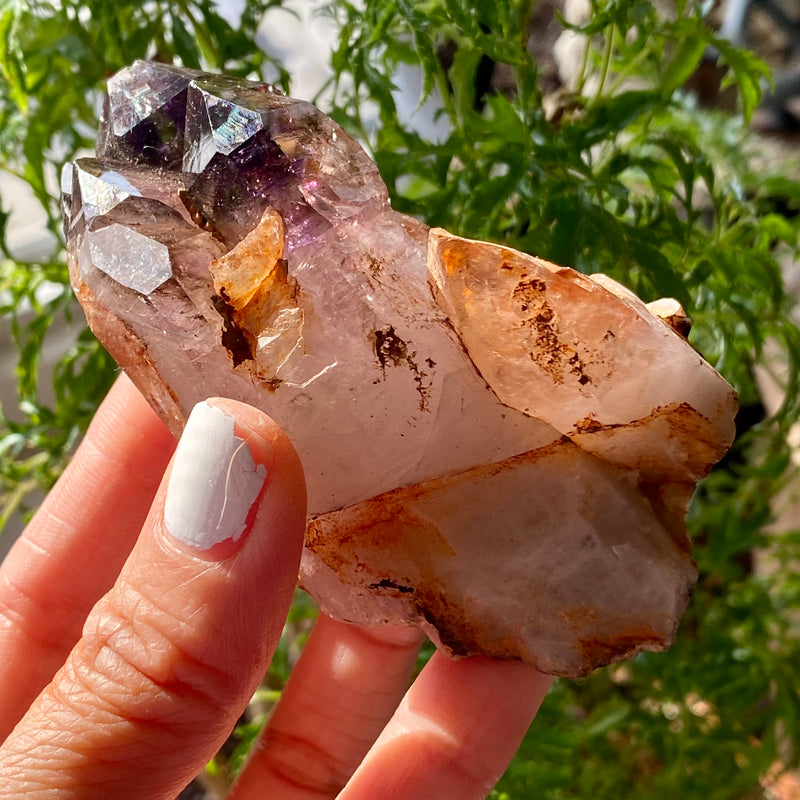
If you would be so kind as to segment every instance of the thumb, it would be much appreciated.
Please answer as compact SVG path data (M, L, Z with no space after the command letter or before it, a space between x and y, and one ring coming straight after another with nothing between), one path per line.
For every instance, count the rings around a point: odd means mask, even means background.
M81 638L65 662L0 749L0 798L135 798L141 800L172 798L200 771L226 738L264 674L282 629L296 580L305 519L305 490L301 465L286 435L260 411L233 401L213 400L194 409L137 543L111 591L90 611Z

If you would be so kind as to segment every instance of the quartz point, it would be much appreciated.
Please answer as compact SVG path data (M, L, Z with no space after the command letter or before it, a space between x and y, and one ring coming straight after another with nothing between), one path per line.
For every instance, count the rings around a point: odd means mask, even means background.
M69 164L61 180L72 284L93 330L177 436L195 403L218 394L260 406L289 433L302 459L308 483L309 520L299 580L329 615L358 624L419 623L443 651L455 657L474 654L525 660L546 672L575 678L598 666L671 644L696 575L684 519L695 484L727 450L734 436L735 393L679 334L684 314L674 301L648 306L607 276L586 276L496 244L465 240L394 212L374 161L336 123L312 106L265 85L161 64L138 62L110 79L96 156Z

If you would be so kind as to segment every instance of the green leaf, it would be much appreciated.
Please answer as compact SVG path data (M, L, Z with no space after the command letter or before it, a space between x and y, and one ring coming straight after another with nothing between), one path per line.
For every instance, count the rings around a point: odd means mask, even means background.
M685 308L691 308L693 304L682 277L657 246L654 237L646 231L631 231L628 236L628 243L634 258L644 270L655 291L655 296L647 299L655 299L659 297L671 297L677 299Z
M661 83L663 91L669 95L677 89L681 88L696 70L708 46L707 36L695 35L690 35L679 40L676 44L669 61L661 76Z
M27 110L28 102L26 80L26 67L20 40L20 32L27 9L27 4L21 0L0 0L0 70L6 82L11 98L23 112Z
M722 88L736 84L739 90L742 104L742 110L745 120L749 121L763 94L765 84L772 79L768 66L750 51L738 48L723 39L713 38L713 44L720 54L720 60L723 65L729 66L729 71L722 83Z
M178 55L186 66L197 69L201 67L200 51L196 38L192 36L186 26L186 21L173 11L170 13L171 29L176 55Z
M565 138L577 134L574 145L582 149L589 148L599 142L615 136L644 115L662 106L662 101L658 94L647 90L632 90L598 100L578 123L568 131L564 131Z
M798 247L798 228L796 224L793 225L785 216L774 213L766 214L760 219L760 226L763 233L772 240L777 239L793 247Z

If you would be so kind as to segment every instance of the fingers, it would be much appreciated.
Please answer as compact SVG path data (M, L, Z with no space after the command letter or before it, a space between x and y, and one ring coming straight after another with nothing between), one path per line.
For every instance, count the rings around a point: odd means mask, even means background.
M0 743L4 739L42 688L47 684L81 634L82 625L91 606L110 588L138 535L176 442L128 379L122 376L115 384L99 410L73 460L0 567L0 652L4 653L0 673Z
M216 400L214 408L202 403L193 413L167 475L159 488L144 528L116 583L88 615L81 640L0 750L0 797L42 800L56 796L75 799L103 797L147 799L175 797L221 745L260 680L279 636L295 583L305 521L305 490L300 463L285 435L259 411L233 402Z
M436 653L409 690L394 716L340 796L340 800L426 800L434 796L438 800L477 800L486 796L502 774L521 741L553 679L522 663L496 661L481 657L454 662Z
M400 626L369 629L345 624L320 615L281 699L234 789L231 800L254 800L265 797L279 797L283 800L335 798L361 761L396 708L408 685L423 636L419 630Z
M436 653L406 694L421 635L412 628L360 628L320 617L280 701L229 800L279 797L283 800L359 800L456 799L485 797L507 767L553 679L521 663L475 658L454 662Z

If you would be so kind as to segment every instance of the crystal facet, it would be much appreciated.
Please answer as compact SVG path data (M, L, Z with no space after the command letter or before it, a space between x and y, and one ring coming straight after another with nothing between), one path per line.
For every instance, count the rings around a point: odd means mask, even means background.
M291 436L306 468L310 514L300 581L333 616L362 624L417 623L447 652L523 659L550 673L572 676L645 649L663 649L671 642L696 574L683 520L695 484L725 452L733 437L734 392L677 332L687 319L675 302L648 307L605 275L588 277L498 245L461 239L394 212L375 164L341 128L308 103L288 98L266 85L140 61L111 79L96 159L79 160L64 173L64 206L73 284L93 329L177 435L194 403L217 394L239 399L265 409Z
M93 265L120 284L143 295L148 295L172 276L171 263L168 248L163 244L122 225L113 224L87 232L86 237Z

